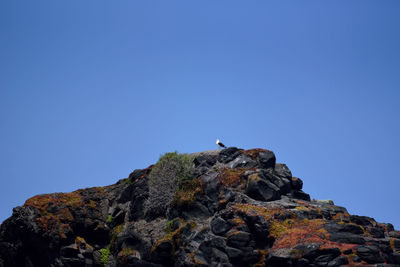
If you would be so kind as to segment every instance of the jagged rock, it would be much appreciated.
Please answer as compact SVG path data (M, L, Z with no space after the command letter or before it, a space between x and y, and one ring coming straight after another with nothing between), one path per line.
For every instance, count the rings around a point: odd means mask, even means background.
M328 232L333 234L335 233L342 232L354 234L359 235L364 233L363 229L360 226L352 224L326 224L324 227Z
M369 229L369 233L375 238L384 238L384 230L380 228L374 227L373 227Z
M271 168L275 168L276 160L275 154L271 151L265 150L267 151L260 152L258 155L258 161L260 164L262 168L266 169Z
M388 261L388 263L395 264L400 264L400 253L392 253L389 258Z
M227 222L223 219L219 217L215 218L211 221L211 229L214 234L218 235L222 235L228 231L231 228Z
M194 161L195 166L198 167L200 166L209 167L213 166L217 161L217 155L199 155L195 157L193 163Z
M154 166L132 172L129 176L110 186L81 189L70 193L59 193L40 195L28 199L24 205L13 209L13 215L0 225L0 267L25 266L55 267L70 266L101 267L139 266L146 267L175 266L180 267L205 266L341 266L345 265L362 266L373 264L380 266L387 264L400 265L400 232L394 230L392 224L378 223L372 218L349 214L345 208L334 205L333 201L310 200L310 196L302 191L303 181L293 176L286 164L276 164L275 153L262 149L244 150L232 147L227 149L193 153L193 177L175 192L163 215L154 218L145 211L145 204L149 197L149 189L152 185L148 177Z
M244 155L241 155L229 163L229 168L252 168L257 166L257 162L249 157Z
M229 235L227 239L227 243L229 246L238 248L245 247L251 239L251 235L249 233L240 231L235 231L237 232L234 232L230 235Z
M336 267L346 265L349 263L348 258L345 256L341 256L343 257L339 257L329 262L326 266L331 267Z
M79 250L75 244L71 244L73 245L66 246L61 248L60 251L61 256L68 258L75 257L79 254Z
M396 231L391 231L389 232L388 233L389 237L397 238L400 239L400 232Z
M296 177L292 177L291 184L294 190L301 190L303 186L303 182L300 178Z
M327 259L333 259L337 257L341 254L340 250L337 248L328 248L322 249L314 247L309 247L308 249L303 256L305 258L311 261L313 261L317 259L319 259L320 262L322 262Z
M151 257L154 262L162 264L168 266L172 266L173 264L173 256L174 248L172 243L171 240L163 240L156 245L152 251L151 256Z
M400 239L394 238L392 242L393 242L393 245L394 249L399 250L400 252Z
M336 242L352 244L364 244L366 243L364 238L358 235L347 233L338 232L336 233L331 233L330 236L330 240Z
M233 261L237 261L243 254L242 251L236 248L231 247L227 246L226 249L227 254L229 258Z
M231 147L224 149L220 152L218 157L218 161L222 163L227 163L233 160L239 156L241 154L239 149L235 147Z
M276 164L275 165L275 169L274 169L276 174L281 177L289 179L292 178L292 174L290 170L287 166L286 164L278 163Z
M355 247L357 254L360 258L368 263L380 263L384 262L384 261L379 252L379 249L375 246L358 246L356 247Z
M359 225L364 226L371 226L376 223L375 222L372 218L371 218L364 216L351 215L350 218L351 222L352 222Z
M297 190L292 192L293 198L309 201L310 201L310 195L306 193L301 190Z
M274 267L278 267L285 266L289 267L293 266L293 263L291 258L283 257L278 256L273 254L270 254L266 261L266 265L269 266Z
M278 187L272 183L266 180L261 179L257 174L253 174L248 177L248 180L246 188L246 194L252 198L258 200L265 201L269 201L277 199L279 199L280 195L280 192Z

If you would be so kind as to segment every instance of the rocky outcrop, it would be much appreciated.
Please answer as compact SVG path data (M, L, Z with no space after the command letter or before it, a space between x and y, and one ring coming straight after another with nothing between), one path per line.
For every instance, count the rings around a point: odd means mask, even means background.
M19 266L160 266L367 266L400 266L400 232L396 231L391 224L379 223L372 218L349 214L345 208L334 205L332 201L310 200L310 196L302 191L303 181L293 176L287 165L276 163L274 152L262 149L244 150L232 147L223 150L194 153L195 176L190 182L192 186L177 191L164 215L156 217L145 212L145 203L149 196L149 176L153 166L132 172L128 177L111 186L82 189L69 193L58 193L35 196L27 200L24 205L13 209L13 215L2 224L0 230L0 267Z

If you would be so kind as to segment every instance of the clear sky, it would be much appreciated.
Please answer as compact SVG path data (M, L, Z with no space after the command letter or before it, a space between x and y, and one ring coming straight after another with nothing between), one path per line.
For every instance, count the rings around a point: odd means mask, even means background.
M216 137L227 145L246 149L260 147L274 150L279 162L286 163L294 175L303 179L305 192L318 199L332 199L353 214L372 216L379 222L391 222L400 230L399 194L400 128L400 1L339 1L235 1L231 0L205 1L104 1L100 0L36 1L8 0L0 3L0 222L10 216L14 207L23 204L27 198L41 193L68 192L84 187L108 185L128 176L133 169L144 168L157 161L160 154L171 151L190 152L214 149Z

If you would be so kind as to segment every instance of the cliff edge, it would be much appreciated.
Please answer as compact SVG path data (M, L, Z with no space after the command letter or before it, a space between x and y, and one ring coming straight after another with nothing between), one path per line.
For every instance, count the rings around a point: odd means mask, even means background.
M166 153L156 164L144 169L135 170L129 176L110 186L81 189L70 193L55 193L35 196L27 200L23 206L14 208L12 216L2 223L0 230L0 267L25 266L99 266L154 266L375 266L400 266L400 234L390 223L378 223L373 218L348 214L346 208L334 205L333 201L311 200L309 195L302 191L303 181L294 176L286 165L277 163L273 152L265 149L254 149L246 150L230 147L226 149L188 154Z

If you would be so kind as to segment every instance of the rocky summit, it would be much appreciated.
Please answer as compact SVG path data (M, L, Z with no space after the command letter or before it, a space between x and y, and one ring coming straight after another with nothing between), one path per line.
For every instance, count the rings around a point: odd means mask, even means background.
M372 218L349 214L344 207L337 206L330 200L311 200L309 195L302 191L303 181L294 176L286 165L277 163L273 152L265 149L255 149L245 150L231 147L226 149L188 154L167 153L154 165L134 171L127 177L110 186L81 189L70 193L56 193L35 196L27 200L23 206L14 208L12 216L2 223L0 230L0 267L57 266L140 266L144 267L169 266L400 266L400 232L395 230L390 223L378 223Z

